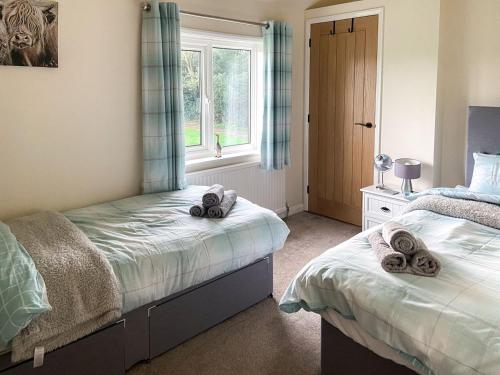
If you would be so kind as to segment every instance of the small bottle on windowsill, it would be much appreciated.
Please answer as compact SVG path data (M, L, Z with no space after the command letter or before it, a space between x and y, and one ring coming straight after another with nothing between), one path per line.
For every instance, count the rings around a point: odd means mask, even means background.
M216 134L217 141L216 144L216 153L215 157L217 158L221 158L222 156L222 147L219 141L219 134Z

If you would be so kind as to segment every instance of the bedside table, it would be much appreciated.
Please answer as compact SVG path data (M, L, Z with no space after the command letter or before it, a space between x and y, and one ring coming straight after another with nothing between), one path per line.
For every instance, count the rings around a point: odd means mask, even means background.
M393 195L386 193L382 190L377 189L374 184L373 186L362 188L361 191L363 194L363 207L362 230L366 230L372 227L383 223L401 214L404 208L409 202L399 191L397 194Z

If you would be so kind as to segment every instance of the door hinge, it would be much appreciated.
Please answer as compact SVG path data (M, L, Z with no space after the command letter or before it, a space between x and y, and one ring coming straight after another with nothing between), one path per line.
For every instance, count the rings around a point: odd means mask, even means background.
M307 119L308 123L310 123L310 115L309 113Z
M310 188L308 184L307 186L307 194L311 193L310 192Z
M313 46L312 45L312 41L310 37L309 39L309 47Z

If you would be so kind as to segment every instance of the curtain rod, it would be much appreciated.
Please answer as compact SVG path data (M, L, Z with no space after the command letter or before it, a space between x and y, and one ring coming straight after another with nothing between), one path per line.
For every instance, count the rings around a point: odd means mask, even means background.
M270 24L260 22L250 21L238 19L210 15L198 13L187 11L180 11L181 14L189 16L219 20L231 22L236 23L253 25L258 26L262 26L268 28ZM143 10L148 11L152 10L151 9L151 5L148 3L144 3L143 6Z

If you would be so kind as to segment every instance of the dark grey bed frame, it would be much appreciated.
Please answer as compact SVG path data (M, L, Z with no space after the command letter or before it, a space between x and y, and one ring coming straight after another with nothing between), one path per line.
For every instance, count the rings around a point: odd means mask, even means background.
M363 346L357 343L349 337L345 335L335 327L322 318L321 323L321 375L410 375L415 375L416 373L408 368L392 361L381 357Z
M360 374L367 375L415 375L415 372L390 360L380 357L368 349L352 340L326 321L322 319L321 328L321 368L322 375L356 375ZM485 107L469 106L466 165L466 186L470 185L474 165L473 152L496 153L500 152L500 107Z
M10 353L0 356L0 375L60 375L64 374L81 375L120 375L137 363L149 360L163 353L272 295L273 285L273 255L268 256L236 271L218 277L158 301L143 306L124 315L121 319L82 339L46 354L42 366L33 368L33 359L16 365L10 362Z

